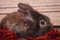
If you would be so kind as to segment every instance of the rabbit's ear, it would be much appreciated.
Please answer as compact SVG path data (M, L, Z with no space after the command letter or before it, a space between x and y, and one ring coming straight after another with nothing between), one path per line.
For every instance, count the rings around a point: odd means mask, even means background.
M35 10L29 5L24 3L20 3L18 4L19 10L17 11L22 12L23 16L27 19L31 21L33 20L31 13L31 11L34 12L31 10ZM21 13L20 12L20 14L21 14Z
M20 10L25 10L23 11L28 10L34 10L30 5L23 3L19 3L18 6Z

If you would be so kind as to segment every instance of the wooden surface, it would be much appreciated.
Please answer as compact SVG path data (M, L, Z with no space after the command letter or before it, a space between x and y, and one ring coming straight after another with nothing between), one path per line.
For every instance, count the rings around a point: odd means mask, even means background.
M7 13L9 13L17 11L18 7L17 6L19 2L24 3L28 3L29 4L36 10L42 14L43 14L49 17L50 18L53 25L60 25L60 0L0 0L0 21L5 17Z

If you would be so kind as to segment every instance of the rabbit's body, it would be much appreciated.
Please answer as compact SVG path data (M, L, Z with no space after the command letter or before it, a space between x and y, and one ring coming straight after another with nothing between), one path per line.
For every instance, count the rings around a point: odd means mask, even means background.
M35 26L34 22L32 20L30 20L25 17L22 12L13 12L14 13L9 14L2 20L1 24L3 27L6 26L9 30L14 31L14 32L21 33L22 36L26 36L24 35L28 31L31 25L31 28L33 28L33 26ZM33 29L30 29L29 33L32 33ZM31 31L31 32L30 32Z

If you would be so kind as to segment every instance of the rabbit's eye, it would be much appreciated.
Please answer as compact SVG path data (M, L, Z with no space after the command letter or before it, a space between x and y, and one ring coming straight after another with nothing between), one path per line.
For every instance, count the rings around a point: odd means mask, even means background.
M43 21L41 21L41 25L44 25L46 23Z
M46 25L46 21L44 20L40 20L39 25L41 27L45 27Z

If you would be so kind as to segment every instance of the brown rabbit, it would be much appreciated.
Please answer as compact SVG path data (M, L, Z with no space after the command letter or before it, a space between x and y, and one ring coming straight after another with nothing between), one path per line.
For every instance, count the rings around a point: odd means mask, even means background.
M19 10L16 12L14 12L9 14L4 18L3 19L1 22L1 27L7 26L8 29L12 31L16 32L17 35L23 38L25 38L27 36L35 37L40 36L51 30L51 25L50 20L47 16L40 14L38 13L40 12L38 12L31 7L30 5L22 3L20 3L18 4Z

